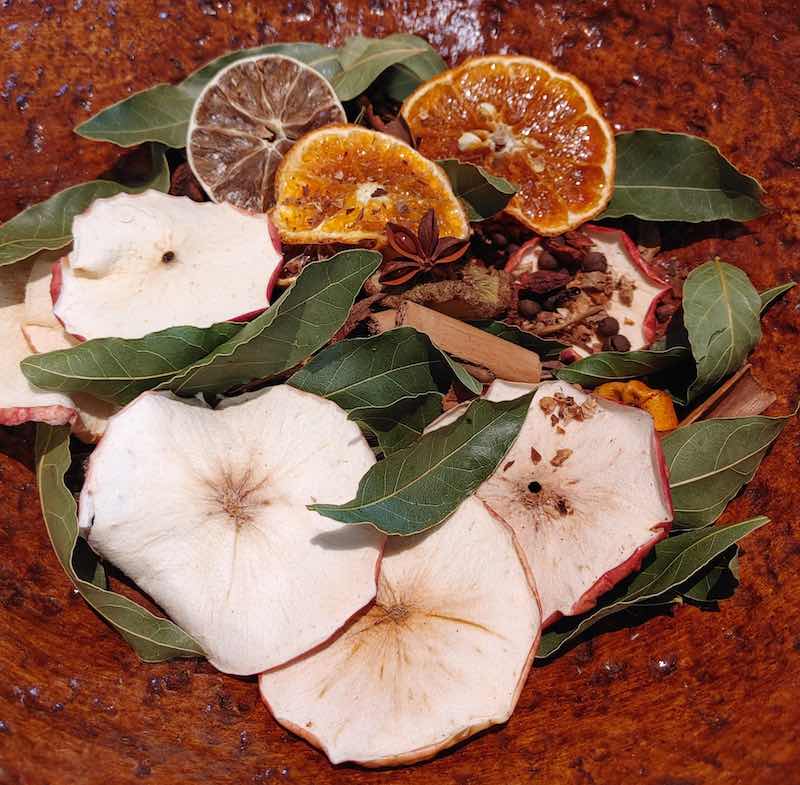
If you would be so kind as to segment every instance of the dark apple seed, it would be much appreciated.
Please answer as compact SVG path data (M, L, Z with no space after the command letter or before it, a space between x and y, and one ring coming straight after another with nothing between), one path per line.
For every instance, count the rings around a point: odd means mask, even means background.
M600 336L607 337L615 335L619 332L619 324L618 320L611 316L607 316L601 320L596 324L596 331Z
M617 334L607 337L604 343L604 349L608 351L623 352L628 352L631 348L630 341L622 335Z
M556 259L549 251L543 250L538 259L537 267L541 270L556 270L560 267L560 263Z

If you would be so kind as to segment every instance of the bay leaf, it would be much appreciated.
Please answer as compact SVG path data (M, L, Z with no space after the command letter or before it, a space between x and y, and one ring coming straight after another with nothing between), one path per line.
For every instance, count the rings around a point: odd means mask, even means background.
M232 387L259 379L265 380L293 368L326 344L347 319L356 297L367 278L377 270L382 258L379 252L364 250L347 250L336 254L328 259L307 265L289 289L262 314L243 326L231 339L213 349L206 357L182 370L159 387L184 395L224 391Z
M72 241L72 222L75 216L85 211L95 199L110 197L122 192L135 193L151 188L166 192L170 184L170 174L163 148L154 144L151 149L152 161L152 173L145 182L132 185L125 185L107 180L96 180L73 186L62 191L42 202L32 205L0 226L0 267L9 264L26 259L43 250L53 251L66 248Z
M552 656L569 641L576 638L599 621L609 616L632 608L641 603L675 602L676 590L694 576L721 553L748 534L769 522L768 517L758 516L743 522L677 534L661 541L646 558L642 570L617 586L600 599L597 606L582 616L564 618L543 633L536 657L542 659Z
M437 394L428 394L419 397L402 399L389 406L381 408L360 408L351 412L350 418L368 428L376 438L382 453L386 456L412 445L422 436L426 428L442 414L442 398Z
M416 77L419 83L426 81L445 69L446 65L439 54L423 39L413 35L402 33L396 33L383 38L370 39L360 36L348 40L339 50L339 58L343 69L331 78L331 83L341 101L348 101L364 93L377 78L390 67L399 64L403 65L405 78Z
M683 597L698 603L712 603L732 595L739 580L738 555L738 545L733 545L722 553L693 578L682 590Z
M620 381L640 378L682 365L691 361L690 351L683 347L674 347L666 350L640 350L625 352L601 352L587 356L572 364L559 369L555 373L556 377L564 381L589 387L594 387L609 381Z
M156 141L173 148L185 148L189 121L195 100L206 85L224 67L244 58L268 54L285 54L306 63L329 79L340 69L336 51L328 47L312 43L278 43L235 51L217 58L193 73L177 85L161 84L132 95L104 109L75 128L75 132L86 138L110 142L123 147L130 147L148 141Z
M480 320L470 322L471 325L500 338L535 352L542 360L549 360L558 359L563 350L569 348L568 344L552 339L542 338L510 324L493 320Z
M743 270L716 259L695 268L687 277L683 289L683 319L697 368L696 377L687 390L688 401L693 400L722 382L742 365L761 338L760 313L762 300Z
M761 302L760 313L763 314L772 302L791 289L797 284L794 282L789 282L784 284L773 287L760 293L760 300Z
M323 350L288 380L288 384L333 401L346 411L364 408L387 408L406 398L414 398L432 393L442 396L447 392L452 382L453 372L443 352L433 345L428 336L410 327L401 327L367 338L358 338L341 341Z
M219 323L207 328L187 326L172 327L137 339L103 338L86 341L72 348L34 355L23 360L20 367L28 380L38 388L66 393L88 393L99 399L123 405L131 401L141 393L167 382L183 369L206 357L215 349L237 334L244 325L237 323Z
M756 218L765 211L760 201L763 191L758 181L738 171L711 142L695 136L647 129L641 129L616 135L616 173L613 197L602 218L613 218L631 215L644 220L698 222L725 219L744 221Z
M436 162L445 170L454 193L461 201L470 222L479 222L491 217L502 211L517 191L517 186L502 178L491 174L479 166L461 162L455 159L444 159Z
M661 441L669 476L676 526L687 528L703 527L714 522L746 483L751 480L770 445L778 436L791 416L769 417L761 415L741 418L712 418L678 428Z
M411 446L394 452L370 468L360 481L355 498L343 505L315 504L308 508L342 523L370 523L387 534L408 535L419 533L442 522L494 471L515 440L527 413L532 393L513 400L495 403L484 399L473 400L462 417L450 425L425 434Z
M76 568L79 540L75 500L63 480L71 462L69 447L69 426L54 427L39 423L36 433L36 472L42 512L49 536L58 560L80 594L92 608L123 636L143 661L157 662L177 657L203 657L204 653L197 642L168 619L158 617L131 600L106 588L105 573L90 550L84 547L81 552L81 574L91 574L90 581L78 574ZM88 563L93 558L94 566Z

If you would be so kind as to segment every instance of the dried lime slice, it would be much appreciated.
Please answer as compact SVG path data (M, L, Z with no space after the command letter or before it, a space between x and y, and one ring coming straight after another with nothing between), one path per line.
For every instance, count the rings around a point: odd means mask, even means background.
M345 112L330 84L313 68L293 58L274 54L239 60L218 73L196 100L190 121L187 142L188 161L195 175L211 197L217 202L226 201L246 210L264 212L274 203L273 184L276 169L287 151L299 137L307 132L333 122L345 122Z

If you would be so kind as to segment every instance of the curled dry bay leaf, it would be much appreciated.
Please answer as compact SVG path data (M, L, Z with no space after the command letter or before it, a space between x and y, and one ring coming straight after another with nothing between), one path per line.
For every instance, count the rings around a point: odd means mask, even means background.
M367 90L372 83L389 68L401 67L391 82L392 95L399 95L416 81L416 85L428 80L445 69L446 65L439 54L423 39L409 34L397 33L384 38L376 39L358 36L348 39L338 52L342 70L331 78L331 83L341 101L351 100Z
M616 135L617 150L615 188L612 200L602 217L618 217L632 215L644 220L698 222L725 219L744 221L757 217L765 211L760 201L763 190L756 180L738 171L713 144L704 139L689 135L644 129Z
M53 251L64 248L72 242L71 230L73 218L84 211L95 199L109 197L122 192L134 193L152 188L165 192L169 189L170 175L163 148L152 145L152 172L145 182L131 186L104 180L95 180L68 188L40 203L31 206L0 226L0 266L26 259L43 250Z
M279 43L231 52L212 61L176 85L161 84L132 95L105 109L75 128L76 133L90 139L111 142L120 146L129 147L148 141L155 141L174 148L185 147L189 121L195 100L205 86L222 68L244 58L267 54L285 54L306 63L329 79L341 69L336 51L328 47L312 43Z
M427 336L410 327L401 327L367 338L359 338L341 341L325 349L289 379L288 383L302 390L330 399L348 412L358 409L372 408L385 409L404 399L431 394L444 395L452 384L453 372L443 352L433 345Z
M641 604L656 604L673 601L675 591L689 581L722 552L751 532L769 522L768 518L759 516L739 523L677 534L658 543L647 558L641 571L619 585L602 597L595 608L582 616L563 619L545 632L542 636L537 658L551 657L569 641L577 637L602 619Z
M342 523L370 523L383 532L394 535L409 535L419 533L442 522L496 469L516 438L527 413L532 393L513 400L496 403L485 400L477 400L471 403L464 415L450 425L426 434L410 447L394 452L371 468L360 481L356 497L349 502L340 505L316 504L309 508Z
M268 310L245 325L231 339L215 348L204 358L177 373L160 387L184 395L200 393L224 392L232 387L256 380L265 380L293 368L327 343L347 319L356 297L366 280L377 270L382 258L377 251L349 250L338 253L329 259L307 265L293 284Z
M716 258L693 270L686 279L683 289L683 320L697 368L696 377L687 390L687 399L691 401L718 385L742 365L761 337L760 317L761 299L745 272Z
M557 359L563 350L569 348L567 344L551 339L542 338L532 333L523 330L513 325L498 321L490 320L470 321L471 325L491 334L535 352L543 360Z
M403 399L387 407L365 408L357 409L350 413L350 418L365 426L377 439L381 452L386 456L408 447L421 438L426 428L442 414L442 400L439 394L428 394L419 397Z
M712 603L731 595L739 581L738 552L738 545L732 545L710 563L682 588L681 593L683 597L698 603Z
M754 475L768 448L781 432L790 416L781 417L758 416L738 418L712 418L679 428L661 441L669 473L676 526L688 528L702 527L714 522L720 515L728 503Z
M773 287L760 293L759 297L761 302L760 312L763 314L772 302L791 289L797 284L794 282L791 282Z
M446 159L436 162L443 168L449 179L454 193L461 201L466 211L468 220L472 222L482 221L502 211L518 189L515 185L502 178L491 174L479 166L460 162L454 159Z
M239 323L220 323L207 328L173 327L136 339L104 338L87 341L72 348L31 356L22 361L21 368L27 379L38 388L67 393L88 393L99 399L122 405L129 403L142 392L167 382L183 369L204 358L216 348L236 335L243 327Z
M690 352L684 347L675 347L665 350L641 350L626 352L602 352L590 355L573 364L560 369L555 373L556 377L564 381L589 387L594 387L606 382L642 378L690 362L691 358Z
M156 662L177 657L203 657L204 653L197 642L169 620L157 617L133 601L106 588L106 578L101 564L88 549L77 551L78 529L75 500L64 482L64 476L70 465L69 428L39 424L36 433L36 460L37 480L43 515L52 544L59 561L77 589L90 606L123 636L143 661Z

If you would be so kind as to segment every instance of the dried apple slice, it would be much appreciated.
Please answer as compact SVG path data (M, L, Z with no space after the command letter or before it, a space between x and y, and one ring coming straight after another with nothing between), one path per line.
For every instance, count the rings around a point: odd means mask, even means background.
M40 390L31 385L20 371L19 363L32 353L21 328L25 312L24 297L26 284L32 264L24 262L0 267L0 344L3 348L0 356L0 425L17 425L30 421L36 421L59 425L74 421L76 414L72 401L65 395Z
M211 663L224 672L250 675L281 664L322 643L375 597L377 567L385 537L369 526L344 527L305 508L319 500L345 501L355 494L359 480L375 460L359 429L336 404L284 385L227 401L213 411L196 401L179 400L168 394L145 393L111 419L106 433L91 457L79 507L79 522L92 548L124 571L203 647Z
M186 325L205 327L220 321L251 315L265 308L282 261L266 216L247 213L228 204L200 203L150 190L135 195L125 194L97 200L73 222L74 250L53 269L54 313L70 334L83 339L103 337L136 338L171 326Z
M539 384L519 436L498 471L480 486L475 495L513 529L538 584L545 627L564 615L575 615L592 608L599 596L640 566L643 558L657 542L667 536L673 517L666 466L651 416L643 411L596 398L562 381ZM485 396L492 401L511 400L536 388L497 380L491 384ZM431 429L446 426L465 411L459 406L432 423Z
M605 256L609 270L616 284L624 277L632 286L624 287L631 301L625 303L621 289L615 288L609 302L605 307L606 314L616 319L619 324L619 334L627 338L634 350L648 345L654 340L656 325L655 310L660 301L669 291L669 286L642 258L635 244L625 232L607 227L586 224L580 229L594 242L592 250ZM539 256L542 250L539 238L535 238L522 246L509 260L505 269L516 275L537 270Z
M390 538L384 554L376 603L326 646L259 678L262 696L278 722L322 749L333 763L352 761L371 767L406 764L423 760L489 726L506 721L512 713L529 670L539 637L541 617L536 593L511 531L474 498L468 498L446 522L428 533L407 538Z

